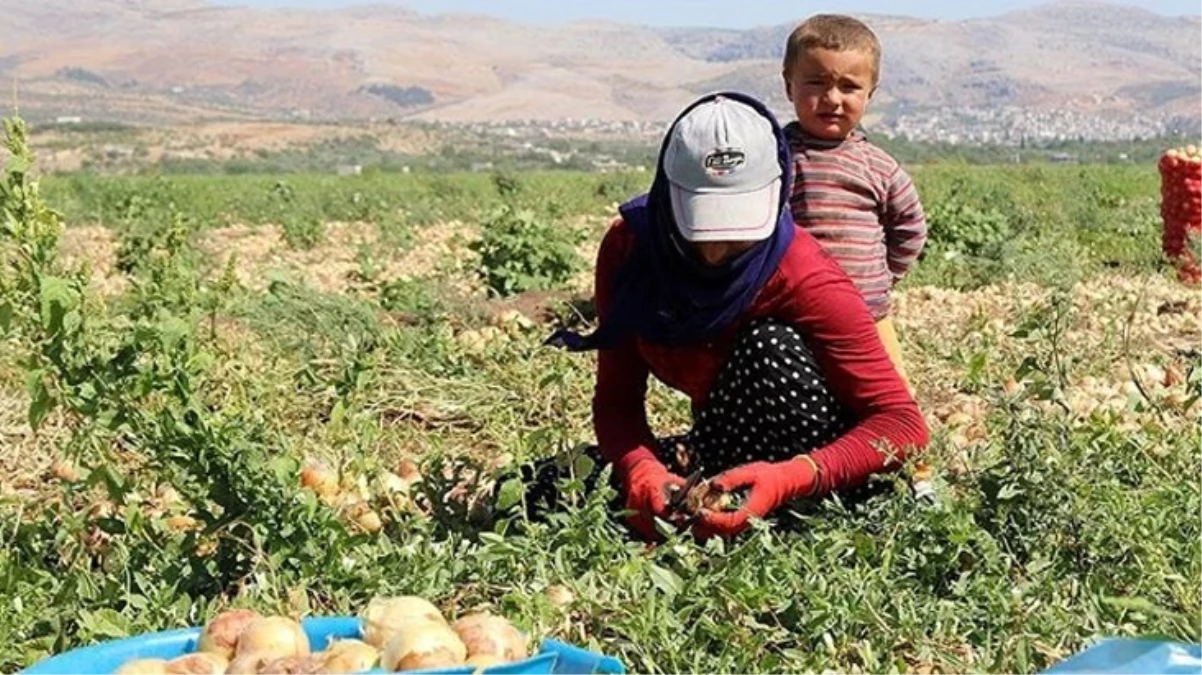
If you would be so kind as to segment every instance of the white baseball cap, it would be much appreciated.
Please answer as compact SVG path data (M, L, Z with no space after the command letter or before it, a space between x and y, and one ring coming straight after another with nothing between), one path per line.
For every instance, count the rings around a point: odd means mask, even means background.
M677 121L672 130L663 161L670 188L671 201L677 227L685 239L692 242L759 241L768 238L774 231L779 214L782 171L778 157L777 138L770 121L754 108L738 100L717 96L713 100L697 105Z

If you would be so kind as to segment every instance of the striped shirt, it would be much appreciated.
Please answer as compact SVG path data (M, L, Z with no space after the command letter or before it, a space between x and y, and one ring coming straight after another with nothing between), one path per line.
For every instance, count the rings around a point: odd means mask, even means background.
M910 177L891 156L857 132L842 141L821 140L806 134L795 121L784 128L792 152L795 183L790 201L794 220L813 235L851 278L877 321L890 315L892 286L903 277L919 256L926 242L927 226L919 196Z

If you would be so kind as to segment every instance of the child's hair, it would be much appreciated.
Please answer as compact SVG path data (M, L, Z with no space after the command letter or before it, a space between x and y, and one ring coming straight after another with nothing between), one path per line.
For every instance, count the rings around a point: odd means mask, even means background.
M836 51L862 51L868 54L872 60L874 85L879 79L880 69L881 47L878 37L866 24L850 16L835 14L816 14L800 24L790 35L787 42L783 65L783 69L786 74L790 73L800 54L811 49L821 48Z

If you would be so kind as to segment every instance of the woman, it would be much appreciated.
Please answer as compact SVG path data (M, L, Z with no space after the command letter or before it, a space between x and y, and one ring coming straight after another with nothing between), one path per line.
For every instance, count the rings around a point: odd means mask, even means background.
M647 539L655 538L654 518L668 519L671 487L686 483L681 473L698 469L722 491L748 491L744 506L733 512L702 511L693 527L697 536L734 536L790 501L859 486L872 474L899 468L906 455L926 445L929 434L916 404L883 347L866 303L847 276L808 233L795 227L787 202L792 180L788 147L778 122L760 102L735 92L704 96L684 110L665 137L651 191L622 206L598 253L594 291L600 327L587 337L560 330L549 342L577 351L598 349L593 415L600 459L611 464L632 526ZM645 398L648 374L691 397L694 426L683 438L657 441L646 421Z

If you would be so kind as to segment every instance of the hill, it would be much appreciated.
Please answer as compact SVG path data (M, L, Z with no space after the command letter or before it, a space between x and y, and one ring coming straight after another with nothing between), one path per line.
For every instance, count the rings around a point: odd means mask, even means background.
M391 5L335 10L275 9L217 6L198 0L0 1L6 20L0 27L0 78L16 80L23 110L44 115L164 122L210 118L241 119L284 118L315 119L384 118L463 122L506 119L664 120L694 95L717 87L736 87L762 95L779 109L787 107L779 86L779 55L790 24L735 31L709 28L669 29L595 21L570 23L551 29L476 15L450 14L426 16ZM1198 17L1166 17L1130 7L1090 2L1060 2L990 18L943 22L891 16L862 16L881 36L886 54L878 111L890 119L948 107L978 111L1013 109L1121 117L1137 114L1149 120L1198 115L1202 56Z

